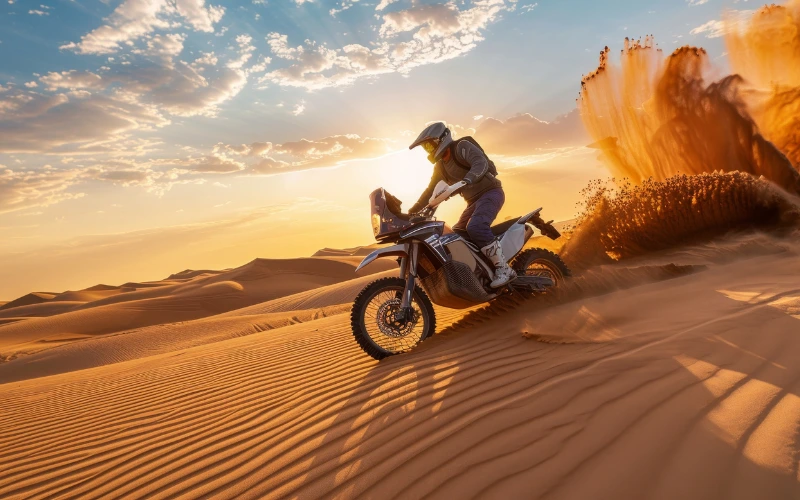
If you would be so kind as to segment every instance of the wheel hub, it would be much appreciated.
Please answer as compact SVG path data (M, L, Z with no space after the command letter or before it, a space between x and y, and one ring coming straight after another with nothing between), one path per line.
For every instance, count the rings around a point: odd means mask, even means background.
M385 301L378 309L376 319L379 330L385 335L395 338L404 337L413 331L419 318L418 313L412 308L410 318L406 318L402 321L397 320L398 313L401 312L401 300L397 298Z

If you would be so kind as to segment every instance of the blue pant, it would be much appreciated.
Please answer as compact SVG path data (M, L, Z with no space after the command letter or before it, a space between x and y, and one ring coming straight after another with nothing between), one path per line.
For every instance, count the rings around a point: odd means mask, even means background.
M497 216L504 203L505 199L504 193L501 188L494 188L484 193L477 199L470 203L460 217L458 221L453 227L454 230L466 230L471 241L480 247L483 247L492 243L495 238L491 230L492 223Z

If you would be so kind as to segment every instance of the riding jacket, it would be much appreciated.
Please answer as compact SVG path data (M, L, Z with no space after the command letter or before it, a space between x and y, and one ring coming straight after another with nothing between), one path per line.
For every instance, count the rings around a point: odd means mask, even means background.
M475 201L483 194L488 191L502 186L500 181L489 170L489 165L487 157L479 148L465 140L458 142L452 149L447 162L442 159L435 164L430 183L417 202L409 211L416 212L427 204L437 183L442 180L451 185L462 180L466 180L470 183L463 188L460 192L468 204ZM470 165L468 171L463 165Z

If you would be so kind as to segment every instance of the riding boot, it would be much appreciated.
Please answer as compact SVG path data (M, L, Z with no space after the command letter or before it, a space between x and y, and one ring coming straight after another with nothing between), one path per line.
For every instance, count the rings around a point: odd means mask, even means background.
M517 275L515 271L508 265L503 254L502 248L498 240L494 240L492 243L481 248L484 255L491 261L495 268L493 279L490 285L491 288L498 288L505 285L514 279Z

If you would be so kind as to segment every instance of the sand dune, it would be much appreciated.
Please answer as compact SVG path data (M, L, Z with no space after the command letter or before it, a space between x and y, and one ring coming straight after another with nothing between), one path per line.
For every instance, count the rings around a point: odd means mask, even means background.
M38 304L40 304L50 300L58 294L53 293L43 292L34 292L25 295L14 300L5 303L0 307L0 311L11 309L17 307Z
M130 283L120 286L100 285L79 291L70 291L59 294L29 294L6 305L0 312L0 356L4 359L11 359L90 337L133 330L150 326L198 319L341 282L396 265L388 262L376 264L356 274L354 270L361 257L343 258L257 259L241 267L224 271L182 271L160 282ZM338 302L291 308L296 309L314 309L351 300L350 295Z
M440 310L441 333L411 353L376 362L362 354L351 337L346 306L329 305L298 312L301 305L337 303L370 278L359 278L187 323L155 326L67 345L0 365L0 378L16 365L25 376L0 385L0 472L0 497L102 497L106 496L252 498L380 497L717 498L797 498L799 491L797 430L800 426L800 299L798 243L744 235L721 243L662 253L651 258L599 268L569 294L552 297L546 308L533 300L506 312ZM47 377L43 365L72 362L72 370ZM745 258L731 256L749 242L754 251ZM80 363L95 358L92 368Z
M350 303L358 293L362 289L370 282L381 277L395 275L396 271L385 271L385 272L369 275L344 282L314 289L231 311L220 316L238 316L320 308L336 304Z
M372 276L363 277L246 307L226 313L188 321L154 324L124 331L117 335L105 335L94 338L89 337L80 342L66 342L57 346L50 344L49 348L15 359L13 363L0 364L0 384L8 382L40 377L175 351L191 347L280 328L285 326L322 319L334 315L349 314L350 304L361 289L368 283L390 273L380 273ZM103 307L95 309L102 312L101 317L110 317ZM146 317L154 317L153 311L145 311ZM119 314L115 314L115 325L120 323ZM73 316L79 322L81 316Z
M0 318L10 318L15 317L20 318L41 317L54 315L69 311L85 303L82 301L49 301L41 303L19 306L11 308L7 310L0 310Z
M50 300L55 301L90 302L100 300L112 296L127 292L135 291L135 287L115 286L104 285L100 284L80 291L68 291L58 294Z
M374 244L344 249L340 249L324 248L318 251L313 254L314 257L334 257L357 256L365 256L377 249L386 246L385 244L380 244L376 243Z
M206 270L195 270L188 269L171 275L166 279L169 281L182 281L189 280L202 275L215 275L219 274L224 271Z

